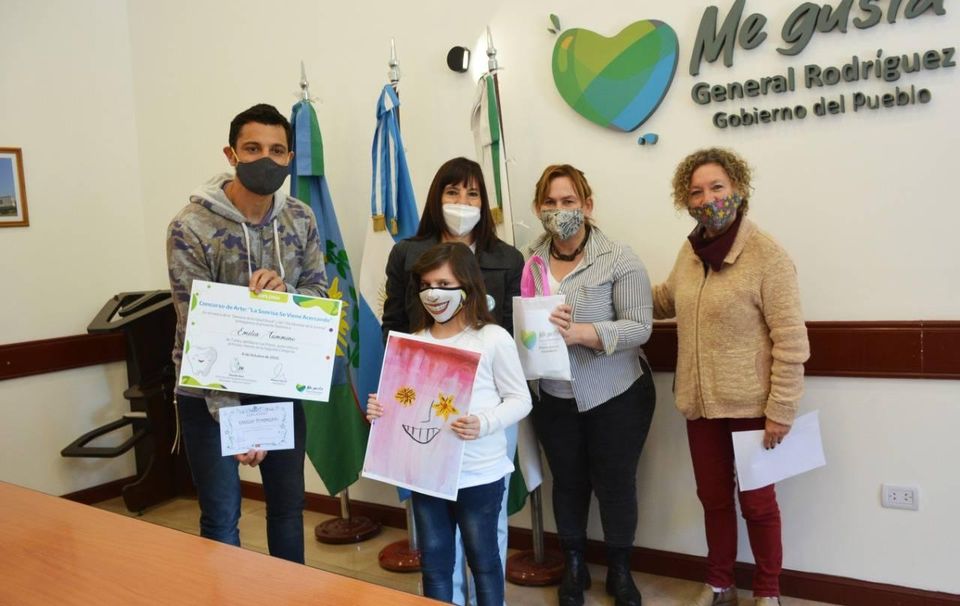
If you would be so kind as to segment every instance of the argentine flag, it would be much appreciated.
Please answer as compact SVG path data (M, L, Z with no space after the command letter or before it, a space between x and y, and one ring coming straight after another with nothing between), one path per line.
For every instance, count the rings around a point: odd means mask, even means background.
M399 128L399 98L391 85L385 85L380 94L376 109L377 123L372 146L371 220L368 226L364 245L359 284L360 294L360 362L358 382L361 396L365 400L368 394L376 392L384 353L381 328L383 306L386 295L386 277L385 270L391 249L396 242L415 235L419 222L419 215Z

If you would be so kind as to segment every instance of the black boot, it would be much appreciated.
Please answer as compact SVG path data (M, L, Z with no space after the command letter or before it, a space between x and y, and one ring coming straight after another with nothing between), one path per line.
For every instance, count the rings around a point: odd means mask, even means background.
M565 548L564 552L566 568L558 590L559 606L582 606L584 602L583 592L591 587L591 581L590 574L585 562L583 547L579 548Z
M630 548L617 548L607 547L608 568L606 582L606 590L608 594L615 597L615 606L641 606L642 600L641 595L633 581L630 568Z

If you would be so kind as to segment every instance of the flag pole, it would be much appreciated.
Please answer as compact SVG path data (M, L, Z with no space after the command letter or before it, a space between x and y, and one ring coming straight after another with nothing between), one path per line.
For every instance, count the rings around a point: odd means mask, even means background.
M396 50L395 39L391 37L391 50L390 59L388 63L389 69L388 75L391 86L398 92L397 88L400 78L400 73Z
M556 584L560 582L564 569L564 562L560 553L554 550L546 550L544 546L544 537L541 484L530 493L531 528L533 549L518 552L508 558L505 575L511 583L524 586L539 586ZM503 136L502 106L498 74L500 68L490 28L486 26L486 34L488 65L488 72L493 80L497 106L500 116L501 139ZM508 166L504 157L505 182L509 183ZM515 224L511 221L514 242L516 242ZM502 209L496 208L500 213L499 223L503 221ZM539 444L537 450L539 454Z
M301 90L301 100L309 102L310 100L309 87L309 83L306 77L304 61L303 63L302 59L300 63L301 71L301 78L299 83Z
M497 58L497 50L494 45L490 27L486 26L486 36L488 63L488 73L493 80L494 86L494 92L499 115L498 119L500 123L502 140L502 107L500 104L500 94L498 76L499 66ZM501 200L497 199L497 205L491 209L495 224L499 225L504 222L503 210L501 204ZM506 174L506 160L504 157L505 180L509 180ZM499 170L498 166L495 170Z
M407 498L405 504L408 539L395 542L384 547L378 555L378 561L381 567L387 570L397 572L415 572L420 570L421 566L419 549L416 534L416 525L413 510L412 498ZM400 71L396 48L395 39L391 37L390 44L390 58L388 62L388 78L391 86L399 99L399 91ZM397 126L400 127L400 111L397 107Z
M341 515L321 523L315 527L315 536L318 541L328 544L348 544L361 542L369 539L379 534L381 530L381 524L365 516L351 516L349 491L346 487L339 495ZM306 75L304 62L300 61L301 77L299 84L301 91L301 102L311 103L309 84Z

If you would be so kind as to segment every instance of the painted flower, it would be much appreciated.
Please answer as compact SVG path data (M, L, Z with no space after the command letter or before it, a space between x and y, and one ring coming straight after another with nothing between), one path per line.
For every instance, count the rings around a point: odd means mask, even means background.
M446 395L440 392L437 400L432 405L432 407L438 417L442 417L445 423L447 421L449 416L453 414L459 414L459 412L454 405L454 394Z
M403 407L409 407L416 401L416 392L412 387L404 386L397 390L394 396L395 400Z

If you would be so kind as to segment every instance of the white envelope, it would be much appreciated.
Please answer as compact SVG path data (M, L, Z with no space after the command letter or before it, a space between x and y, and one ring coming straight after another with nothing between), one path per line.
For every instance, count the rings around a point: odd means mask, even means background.
M741 491L757 489L826 465L820 431L818 411L814 411L797 418L788 434L776 448L769 450L764 449L762 443L764 430L734 432L732 433L738 483Z

